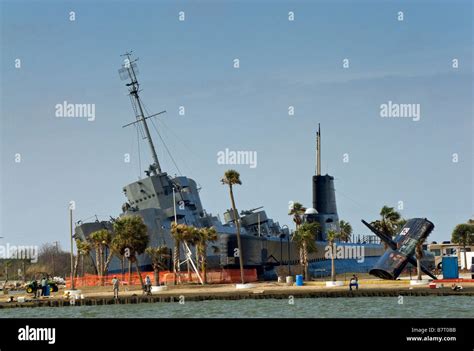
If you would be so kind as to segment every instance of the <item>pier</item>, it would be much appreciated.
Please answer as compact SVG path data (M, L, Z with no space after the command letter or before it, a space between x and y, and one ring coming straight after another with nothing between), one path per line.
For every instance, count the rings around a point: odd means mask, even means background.
M59 294L49 298L43 298L21 302L6 302L4 297L0 303L0 309L9 308L41 307L92 306L123 304L160 303L182 303L192 301L217 300L262 299L317 298L334 298L341 297L350 298L365 297L434 296L474 296L474 283L465 283L461 291L453 291L448 283L442 288L431 289L427 286L418 286L410 287L407 281L402 282L398 281L361 281L361 289L350 291L348 287L327 288L318 282L311 282L302 287L271 283L258 283L254 288L244 289L235 289L234 285L229 284L216 286L177 286L171 287L167 290L148 295L144 295L140 290L122 291L118 299L114 299L112 291L108 288L104 291L94 291L84 292L84 297L80 299L66 299ZM102 289L98 287L94 290Z

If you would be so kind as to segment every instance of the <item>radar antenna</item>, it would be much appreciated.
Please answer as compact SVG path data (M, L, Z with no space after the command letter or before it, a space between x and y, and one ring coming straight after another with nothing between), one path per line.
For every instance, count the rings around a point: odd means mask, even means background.
M129 90L129 95L133 98L131 99L134 109L139 113L136 117L136 121L124 125L123 128L141 122L145 133L145 136L148 141L154 163L149 168L149 172L155 175L162 173L161 167L158 158L150 133L146 120L152 117L165 113L167 111L163 111L149 116L145 116L141 100L139 96L139 84L137 78L138 73L139 73L137 64L138 58L133 60L132 55L132 50L120 56L125 58L121 69L119 69L119 73L121 80L125 80L129 79L131 82L126 84Z

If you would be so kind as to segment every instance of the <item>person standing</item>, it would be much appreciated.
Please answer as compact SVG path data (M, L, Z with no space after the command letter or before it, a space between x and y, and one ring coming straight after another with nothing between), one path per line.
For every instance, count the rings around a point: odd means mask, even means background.
M45 276L43 276L43 278L41 280L41 296L45 296L47 295L46 290L48 287L47 280Z
M115 275L112 280L113 289L114 293L114 298L117 299L118 299L119 289L119 281Z
M34 279L31 284L32 289L34 296L34 298L37 298L38 296L38 282Z
M145 291L147 295L151 295L151 285L152 285L150 277L147 275L145 279Z

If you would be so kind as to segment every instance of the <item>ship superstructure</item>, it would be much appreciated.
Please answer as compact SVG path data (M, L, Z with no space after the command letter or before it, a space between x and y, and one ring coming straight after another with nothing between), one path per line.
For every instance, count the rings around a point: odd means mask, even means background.
M162 170L148 125L147 120L167 111L147 116L144 111L143 105L140 97L140 85L137 78L138 69L136 60L132 60L131 53L126 53L124 63L119 71L121 79L128 80L127 85L136 120L123 126L126 127L134 125L142 131L148 143L153 162L145 172L146 177L124 186L122 190L127 200L122 206L122 216L135 215L141 216L148 229L149 241L150 246L164 245L172 249L174 244L170 231L173 222L182 223L200 228L205 227L214 227L217 231L220 239L223 235L236 236L236 230L235 219L231 210L227 210L224 214L224 223L217 217L205 211L202 205L197 184L194 180L185 176L172 177ZM241 233L243 237L260 238L270 236L276 236L284 232L277 222L268 217L262 206L250 210L242 211L238 219L241 225ZM208 247L208 264L210 268L235 264L234 250L227 246L228 240L224 241L224 248L219 240ZM112 230L113 226L112 221L98 221L86 223L79 222L75 229L75 236L84 239L95 231L102 229ZM145 254L138 257L142 269L151 269L151 263L149 257ZM122 266L115 256L110 263L110 271L115 272ZM256 262L247 261L246 266L254 267L261 264L260 260Z

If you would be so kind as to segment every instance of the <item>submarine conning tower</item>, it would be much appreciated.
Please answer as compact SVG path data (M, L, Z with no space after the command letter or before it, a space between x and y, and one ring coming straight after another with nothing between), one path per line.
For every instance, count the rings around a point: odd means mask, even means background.
M325 175L321 175L321 134L320 127L318 124L318 130L316 134L316 173L312 178L312 191L313 207L316 211L316 213L307 213L307 220L311 222L315 221L319 223L321 229L317 239L321 241L326 241L328 230L339 230L339 220L337 211L334 181L334 177L327 174Z

